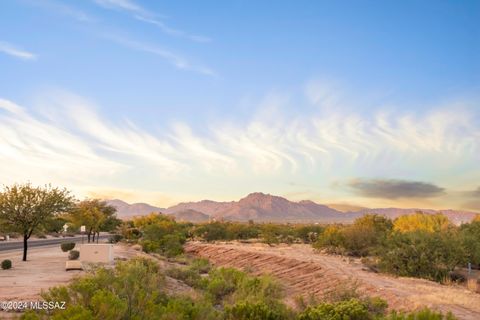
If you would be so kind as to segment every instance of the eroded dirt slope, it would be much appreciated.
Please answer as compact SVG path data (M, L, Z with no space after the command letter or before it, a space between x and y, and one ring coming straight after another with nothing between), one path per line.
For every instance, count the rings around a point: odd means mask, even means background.
M257 275L262 274L271 274L282 282L285 286L289 302L293 302L295 298L301 295L307 298L312 295L319 298L349 281L357 283L360 292L367 295L381 297L388 302L391 309L404 310L412 310L427 306L444 312L451 311L460 319L480 319L480 295L459 287L446 286L425 280L409 278L398 278L382 274L378 274L363 270L361 264L357 261L351 261L344 258L314 253L312 248L307 245L299 245L270 247L262 244L242 244L238 243L220 244L209 244L193 242L186 245L186 251L200 257L208 258L215 265L239 268Z

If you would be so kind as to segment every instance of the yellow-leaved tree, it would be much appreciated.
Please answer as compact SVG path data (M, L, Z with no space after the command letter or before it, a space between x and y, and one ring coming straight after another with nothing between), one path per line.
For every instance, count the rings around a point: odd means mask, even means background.
M448 230L452 225L449 219L444 215L440 213L436 214L430 214L422 212L417 212L410 215L405 215L401 216L394 221L393 229L403 233L407 232L418 231L435 232Z

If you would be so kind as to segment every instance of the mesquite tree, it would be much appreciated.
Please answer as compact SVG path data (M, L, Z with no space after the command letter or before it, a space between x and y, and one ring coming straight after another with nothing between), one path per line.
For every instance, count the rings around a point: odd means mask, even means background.
M36 228L54 215L68 211L73 206L73 198L70 194L70 192L65 189L54 188L49 185L42 187L35 187L28 183L26 184L15 184L11 186L6 186L0 194L0 218L12 230L19 232L23 235L23 261L27 261L27 256L28 240Z
M100 231L111 231L119 224L119 220L116 217L116 208L107 204L107 202L97 199L86 199L76 204L75 208L71 211L70 220L75 226L79 227L83 224L86 228L87 240L95 242L95 237L98 239Z

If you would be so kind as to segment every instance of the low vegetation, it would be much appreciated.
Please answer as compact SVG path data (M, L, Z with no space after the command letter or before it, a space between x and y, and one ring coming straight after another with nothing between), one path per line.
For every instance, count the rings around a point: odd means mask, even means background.
M480 265L480 223L476 221L457 227L450 223L446 217L439 214L431 215L420 212L412 215L402 216L393 222L377 215L367 215L356 220L352 225L346 226L338 225L328 226L313 246L317 249L332 253L363 257L369 256L372 258L366 260L371 268L398 275L424 278L440 282L460 279L453 274L457 267L465 267L469 262L475 266Z
M7 270L12 268L12 261L8 259L4 259L6 260L3 260L1 264L1 268L4 270Z
M67 252L73 249L74 249L75 245L75 243L73 242L64 242L59 246L61 246L61 250L64 252Z
M160 214L153 213L146 216L135 218L132 222L128 222L120 227L121 233L121 237L130 243L137 243L141 245L143 250L148 253L157 253L169 257L174 257L183 253L183 246L189 234L192 224L178 223L170 217Z
M209 242L221 241L257 239L270 245L300 243L312 244L314 248L327 253L359 257L363 257L367 265L374 270L405 276L418 277L441 282L457 281L464 279L454 273L457 268L464 267L469 263L474 267L480 267L480 221L477 220L459 227L452 224L443 214L427 214L419 212L412 215L402 216L393 221L380 215L366 215L357 219L352 225L300 225L263 223L265 224L226 222L215 222L196 225L188 224L177 224L162 215L154 218L169 226L160 227L154 223L145 223L155 217L145 218L143 223L134 222L134 226L139 230L142 246L146 252L157 252L171 256L182 253L181 244L189 237Z
M249 223L227 222L216 222L197 225L192 228L192 234L195 238L204 240L209 242L218 241L244 240L255 239L263 239L264 242L269 244L286 243L312 243L316 241L319 234L323 233L324 227L319 225L279 224L268 223L256 224L251 221Z
M22 315L21 319L39 320L48 319L58 320L63 319L150 319L233 320L321 320L325 319L386 320L400 320L413 319L432 320L455 319L450 315L445 315L426 309L419 312L406 314L390 313L386 311L387 303L379 298L365 298L349 295L337 295L335 299L329 299L292 309L283 303L284 294L282 288L273 278L267 276L255 277L231 268L214 268L204 259L188 259L188 264L180 268L173 268L166 271L160 269L153 259L136 258L126 262L118 262L114 268L97 268L85 277L75 279L68 285L53 288L41 295L45 301L66 301L66 309L36 311L29 311ZM188 296L166 291L166 275L186 283L195 289L195 294Z
M80 256L80 252L76 250L73 250L69 251L68 259L71 260L77 260Z

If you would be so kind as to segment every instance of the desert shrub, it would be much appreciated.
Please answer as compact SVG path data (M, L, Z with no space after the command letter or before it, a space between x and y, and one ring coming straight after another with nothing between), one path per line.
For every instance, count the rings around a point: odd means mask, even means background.
M123 239L123 235L119 234L114 234L110 236L108 242L114 244L119 242Z
M329 320L344 319L367 320L371 320L375 319L373 314L369 312L368 305L360 300L356 299L352 299L333 303L322 303L314 307L309 307L304 311L298 315L298 320L321 320L325 319Z
M260 231L258 226L252 223L248 224L242 223L225 223L226 231L226 240L245 240L249 239L258 238Z
M197 270L186 267L181 267L183 268L174 268L168 269L166 270L166 274L171 277L182 281L188 285L194 288L201 288L205 287L205 283L206 279L203 279L199 272Z
M11 269L12 265L12 261L8 259L4 259L6 260L3 260L1 264L1 268L4 270Z
M52 288L41 296L47 301L66 301L67 310L55 310L52 319L154 319L162 304L167 303L165 294L162 290L165 282L164 277L159 271L159 267L155 262L145 259L133 259L127 262L118 262L114 269L99 268L93 273L81 278L74 279L68 286Z
M74 249L75 245L75 243L73 242L65 242L61 243L61 250L64 252L70 251L70 250Z
M330 253L344 253L345 243L345 237L343 231L344 227L336 225L332 225L327 227L318 239L313 245L314 248L319 249L323 249Z
M148 253L151 252L157 252L168 257L173 257L183 253L183 245L186 240L186 231L183 224L179 224L170 218L159 215L151 215L146 217L150 219L139 220L141 221L140 226L143 226L143 235L141 243L143 250Z
M167 257L173 257L181 254L185 251L183 249L183 245L185 242L185 238L178 234L170 234L165 236L161 239L161 240L159 244L160 250L161 253Z
M305 225L303 226L299 226L295 228L295 237L298 238L305 243L315 243L318 239L318 238L323 232L325 228L325 227L317 225Z
M452 227L453 225L445 215L441 214L427 214L422 212L418 212L410 215L405 215L401 216L394 221L393 230L400 232L411 232L415 231L436 232L445 231Z
M347 300L356 299L360 299L361 296L358 290L359 285L358 281L350 280L342 281L325 293L324 300L327 302L334 303Z
M284 295L283 289L278 282L276 282L272 277L265 275L266 276L253 277L246 274L238 283L231 297L231 302L245 301L253 303L258 302L264 303L273 308L278 306L278 302Z
M279 244L280 242L279 238L275 233L270 230L267 230L262 232L262 236L263 242L271 246L275 244Z
M246 274L240 271L233 268L217 268L219 269L214 269L209 273L208 282L205 283L205 290L208 296L210 296L213 301L218 303L223 300L226 296L231 294L235 291L239 284L246 276Z
M79 258L80 254L80 252L76 250L73 250L69 251L69 254L68 259L71 260L77 260Z
M144 252L149 253L156 252L158 251L160 246L157 242L149 240L143 240L141 243L142 249Z
M129 227L123 226L125 227L121 228L121 233L123 237L127 240L132 241L138 240L142 235L141 231L137 228L133 227Z
M197 258L193 260L190 265L190 269L194 270L200 274L207 273L212 269L212 267L208 259L201 258Z
M466 255L467 262L470 262L478 267L480 264L480 220L478 221L474 221L468 224L462 225L460 233L462 244L465 251Z
M171 230L174 223L174 221L171 217L158 213L151 212L150 214L136 217L133 218L133 223L134 227L141 229L147 227L145 226L154 225L162 225L165 229L169 229Z
M205 320L223 320L221 312L217 310L207 301L195 301L188 297L172 297L159 309L157 317L162 320Z
M427 308L418 311L407 313L401 313L393 312L384 319L387 320L454 320L456 319L450 312L445 315L440 312L433 311Z
M279 320L288 319L287 314L283 310L273 309L264 303L260 302L255 303L245 302L239 302L233 305L225 307L225 319L228 320Z
M314 246L319 249L325 249L328 253L346 254L360 257L374 254L377 248L386 238L392 229L392 221L380 215L366 215L355 220L353 224L349 226L328 226L320 236Z
M344 230L345 242L345 248L351 255L358 256L365 256L373 254L378 246L383 242L390 233L393 227L393 224L391 220L382 216L374 214L369 214L355 220L353 225L348 227Z
M225 223L217 222L212 222L214 223L209 223L200 225L195 229L194 233L195 235L200 237L206 241L210 242L218 240L227 240L227 234L226 225Z
M460 239L456 232L438 232L432 233L425 231L418 231L406 233L394 232L388 239L379 254L379 265L380 270L399 275L425 278L430 280L441 281L447 277L449 273L458 265L464 263L465 259L465 254L460 242Z

